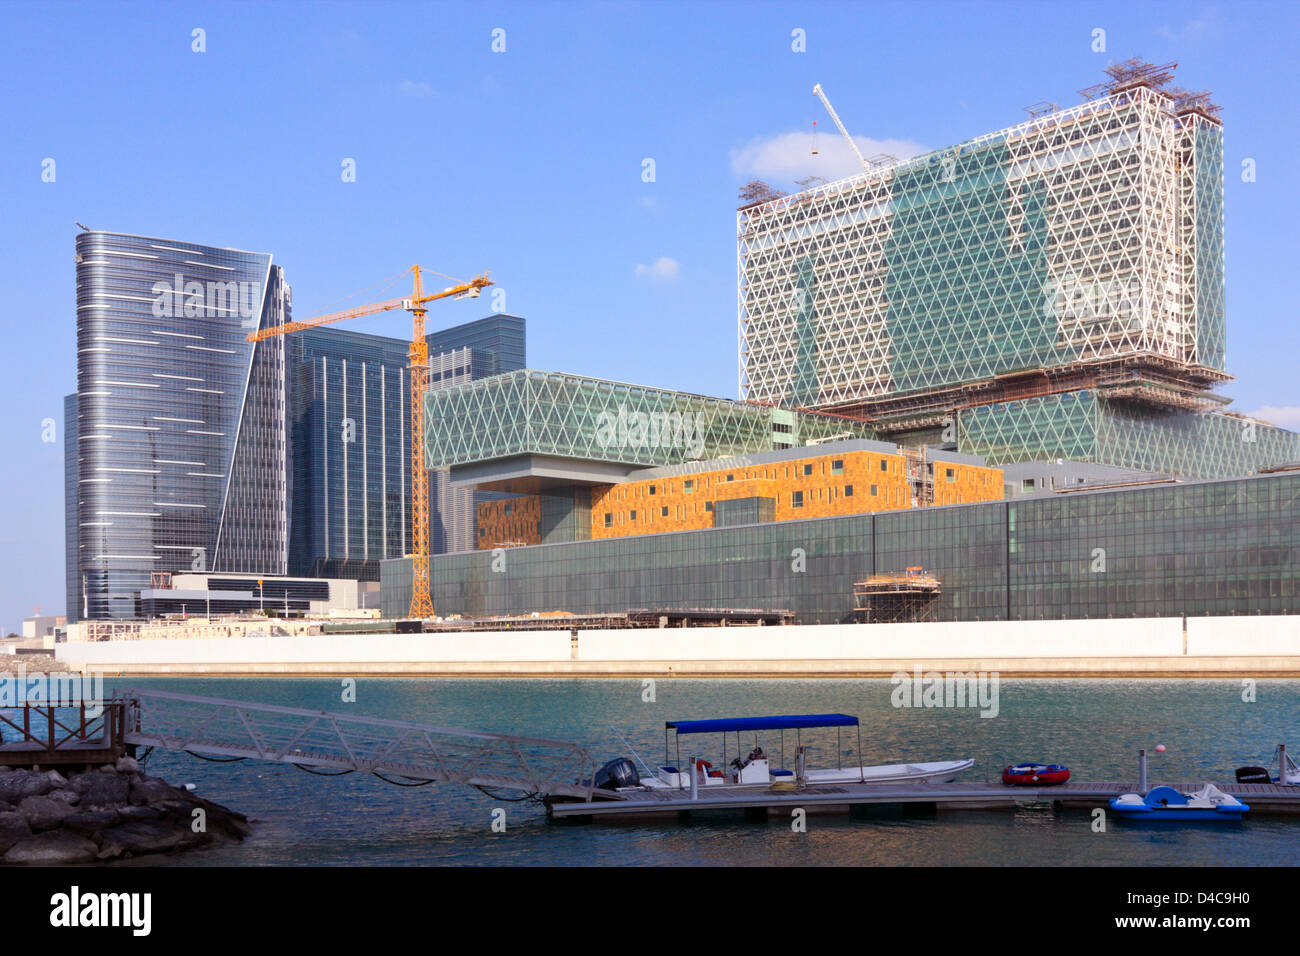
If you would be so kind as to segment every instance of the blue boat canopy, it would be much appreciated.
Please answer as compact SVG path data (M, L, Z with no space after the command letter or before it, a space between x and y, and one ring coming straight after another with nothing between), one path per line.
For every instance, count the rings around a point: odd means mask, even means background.
M666 722L666 728L674 729L678 734L719 733L742 731L775 730L829 727L858 726L859 721L856 716L832 713L808 715L785 715L761 717L675 721Z

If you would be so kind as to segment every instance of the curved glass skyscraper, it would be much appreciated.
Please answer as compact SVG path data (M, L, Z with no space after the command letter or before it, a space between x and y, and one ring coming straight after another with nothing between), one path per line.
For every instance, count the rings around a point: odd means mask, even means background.
M80 608L68 608L78 620L136 617L136 592L151 587L151 572L228 571L285 574L288 560L285 339L278 336L256 344L245 341L249 332L289 320L290 290L270 255L164 239L86 231L76 239L78 379L76 401L76 566Z

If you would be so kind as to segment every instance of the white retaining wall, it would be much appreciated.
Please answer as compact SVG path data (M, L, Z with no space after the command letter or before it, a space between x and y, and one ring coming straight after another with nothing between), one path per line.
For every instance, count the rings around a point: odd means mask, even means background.
M274 665L367 664L570 662L896 660L901 662L953 659L1089 659L1201 657L1300 656L1300 616L1254 616L1188 619L1185 650L1181 618L766 627L581 630L575 657L569 631L507 631L412 635L342 635L68 643L56 645L56 658L71 665L111 670L117 665L216 668L223 664Z
M1082 621L966 622L907 624L868 624L768 627L580 631L580 659L593 661L670 660L757 660L894 659L901 660L1000 657L1119 657L1174 656L1182 654L1181 618Z
M218 665L224 663L270 664L397 662L401 663L511 661L556 661L569 659L570 636L568 631L551 632L487 632L429 635L348 635L157 640L145 640L59 644L55 658L70 664L85 663L111 669L113 663Z
M1192 655L1217 656L1250 654L1255 655L1288 656L1300 655L1300 616L1270 616L1187 618L1187 654Z

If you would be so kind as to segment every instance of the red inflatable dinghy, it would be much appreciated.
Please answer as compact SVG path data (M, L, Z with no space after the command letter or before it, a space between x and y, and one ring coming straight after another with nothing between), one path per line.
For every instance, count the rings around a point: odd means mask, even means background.
M1029 762L1006 767L1002 773L1002 783L1013 786L1047 786L1056 785L1066 782L1070 777L1069 768L1062 765L1046 764Z

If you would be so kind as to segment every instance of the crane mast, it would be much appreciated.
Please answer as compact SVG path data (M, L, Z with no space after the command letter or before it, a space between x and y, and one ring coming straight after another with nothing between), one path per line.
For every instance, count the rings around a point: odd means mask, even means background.
M421 307L422 287L419 265L412 267L414 275L414 297L412 305L413 331L409 349L411 394L411 466L413 511L412 528L414 549L412 555L412 597L409 612L410 617L422 619L434 615L430 589L428 537L429 528L428 475L424 455L423 430L423 402L427 387L428 365L428 348L424 333L426 310Z
M813 92L821 101L830 116L849 145L852 151L865 171L871 172L873 167L863 156L834 109L819 83L813 87Z
M426 618L434 615L430 586L428 475L423 452L423 406L428 384L428 346L425 336L426 303L440 299L478 297L482 288L493 284L486 272L475 278L428 295L424 293L420 265L413 265L410 270L413 274L413 294L411 298L393 299L263 329L249 334L246 340L253 342L306 329L399 308L411 312L413 320L412 337L408 351L410 366L410 411L412 514L412 595L409 613L411 617Z

